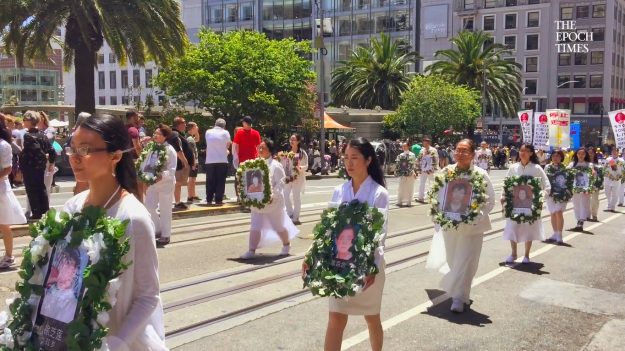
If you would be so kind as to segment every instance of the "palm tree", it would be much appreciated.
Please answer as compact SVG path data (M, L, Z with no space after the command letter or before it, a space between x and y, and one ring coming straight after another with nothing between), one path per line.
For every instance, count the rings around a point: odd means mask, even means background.
M370 47L358 47L347 61L339 61L340 67L336 68L332 74L331 92L335 104L361 108L373 108L378 105L384 109L395 109L399 104L402 93L408 89L410 79L406 74L406 66L411 63L415 63L419 57L417 53L411 50L401 41L392 41L389 35L382 33L380 41L374 37Z
M486 103L490 106L499 106L503 114L507 116L516 116L521 95L521 65L515 62L505 60L504 57L512 53L505 45L492 43L492 38L489 34L479 31L475 32L463 31L450 40L456 48L438 51L434 56L441 60L427 67L425 71L446 76L449 80L458 84L465 85L484 93L484 81L485 83L485 95Z
M185 28L181 20L179 4L174 0L155 0L151 1L131 0L49 0L45 1L0 1L0 42L4 43L6 53L14 56L22 67L25 61L36 60L49 60L53 41L62 44L64 65L67 68L75 66L76 97L75 108L77 112L95 112L94 68L97 64L97 53L106 40L120 62L142 65L148 60L153 60L159 64L166 65L172 57L182 55L188 41ZM65 26L65 34L64 43L56 35L57 29Z

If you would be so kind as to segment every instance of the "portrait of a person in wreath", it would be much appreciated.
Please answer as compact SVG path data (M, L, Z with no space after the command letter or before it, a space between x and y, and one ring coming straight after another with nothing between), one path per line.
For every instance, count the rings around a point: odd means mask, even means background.
M287 157L284 158L283 166L285 173L286 178L288 178L292 177L293 173L293 167L292 160Z
M82 287L82 272L86 263L86 258L81 258L81 251L77 248L71 248L67 247L67 242L57 244L53 255L51 268L47 279L44 285L45 291L41 305L40 314L63 323L69 323L74 319L78 304L80 294Z
M527 185L519 185L514 187L513 192L514 196L513 197L513 209L530 209L532 205L533 199L533 194L531 186Z
M575 186L581 188L587 188L589 185L589 178L587 173L582 171L578 171L576 174L575 179Z
M246 172L246 179L247 189L246 189L248 194L259 193L263 193L262 174L260 170L257 169Z
M352 254L351 249L353 245L354 240L356 236L357 229L351 225L346 225L337 236L335 242L336 250L335 259L342 261L348 261L352 259Z
M429 155L425 155L421 161L421 168L423 172L430 172L432 169L432 157Z
M457 179L448 183L446 190L445 203L443 207L443 211L448 214L452 214L463 215L467 213L470 205L472 192L471 184L465 179Z
M408 173L409 169L409 161L406 159L402 159L400 162L400 168L404 173Z
M561 171L556 173L554 177L554 181L552 185L552 189L553 193L558 194L563 194L566 192L567 188L566 183L567 179L565 171Z
M143 172L147 174L152 174L152 175L156 174L156 165L158 161L158 154L154 152L152 152L151 154L150 152L150 157L146 158L146 159L143 164Z

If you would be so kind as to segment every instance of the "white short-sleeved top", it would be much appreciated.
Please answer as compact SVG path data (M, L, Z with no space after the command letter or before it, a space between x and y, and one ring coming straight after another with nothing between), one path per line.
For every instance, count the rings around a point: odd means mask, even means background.
M217 163L228 163L228 144L231 140L230 133L226 130L220 127L214 127L214 128L207 130L205 134L206 148L206 155L205 162L206 164Z

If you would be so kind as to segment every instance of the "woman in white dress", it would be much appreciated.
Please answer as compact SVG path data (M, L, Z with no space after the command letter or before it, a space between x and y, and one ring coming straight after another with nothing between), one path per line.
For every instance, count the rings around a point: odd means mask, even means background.
M89 190L83 191L66 202L64 210L70 213L80 212L85 206L94 206L104 208L109 216L122 220L129 220L125 235L129 238L130 249L123 261L132 262L129 267L118 279L121 284L116 297L116 303L109 312L110 320L105 325L109 330L105 340L109 350L156 351L167 350L165 343L163 313L159 289L158 262L155 243L154 227L148 211L137 198L138 192L136 173L132 158L128 151L133 149L124 122L117 117L103 115L87 118L73 134L71 145L66 150L72 169L77 180L89 182Z
M378 274L365 277L365 284L363 291L352 297L340 299L336 298L329 298L329 316L325 339L324 351L337 351L341 350L342 339L349 315L363 315L368 325L370 344L373 351L382 350L383 342L383 331L380 316L381 302L385 279L384 243L386 236L387 225L386 214L389 204L389 196L385 186L384 175L376 156L373 146L364 138L350 140L345 151L344 159L346 170L351 179L345 183L336 187L330 205L337 206L344 202L348 202L355 199L361 202L367 202L369 206L375 207L385 213L385 220L384 229L375 253L375 263L379 270ZM302 265L303 273L309 268Z
M163 170L158 178L156 183L151 185L147 188L145 200L145 205L149 212L153 223L155 227L156 239L157 245L162 246L169 244L172 230L172 205L173 193L175 185L175 176L177 160L177 155L174 147L170 145L165 141L171 136L172 132L170 127L164 124L161 124L154 130L153 141L164 146L167 157ZM153 153L146 155L146 160L149 160Z
M563 213L566 209L568 202L555 202L550 193L546 198L547 208L551 214L551 222L553 231L553 235L546 241L550 242L554 242L559 244L563 244L562 234L564 223ZM554 172L565 171L566 167L561 163L564 159L564 153L560 149L552 153L551 158L551 162L545 166L545 172L548 174L553 168ZM563 174L557 174L557 172L553 178L549 177L549 180L551 184L551 191L560 191L566 188L567 177Z
M308 168L308 157L305 151L300 147L302 138L299 134L293 134L290 138L291 151L297 155L297 167L299 170L298 176L295 180L285 184L284 189L284 195L286 203L287 214L291 217L294 224L299 226L301 223L299 219L301 208L301 194L305 191L306 175L306 171ZM295 161L288 159L287 165L284 167L290 167L290 170L285 169L285 173L292 172L293 165L290 163Z
M604 187L607 199L607 207L606 211L611 212L615 212L619 194L618 195L624 170L623 167L623 159L619 157L618 147L613 147L611 151L611 156L606 159Z
M603 188L603 184L598 182L601 181L596 177L590 193L590 209L589 214L588 221L593 222L598 222L599 196L599 191ZM599 163L599 162L595 148L591 146L586 149L589 155L590 161L593 165L594 172L595 176L599 176L599 172L603 173L603 167Z
M11 225L22 224L27 223L21 206L14 194L9 181L8 176L12 170L12 160L11 133L5 125L4 120L0 120L0 232L2 235L5 249L5 253L0 260L0 269L7 269L14 263L13 250L13 238Z
M405 155L408 159L409 164L410 174L406 176L400 176L399 182L397 206L401 207L406 206L410 207L412 202L414 191L416 179L416 171L414 167L416 164L416 156L410 151L408 142L404 142L402 145L403 153L398 156L396 160L396 164L400 162L400 156Z
M299 232L287 214L285 204L283 191L285 174L283 167L279 161L274 160L274 155L276 151L273 141L265 138L258 147L259 157L265 160L269 169L269 178L271 185L271 202L261 209L254 207L251 210L251 219L248 251L241 255L240 259L246 260L255 257L256 253L256 249L281 241L283 246L280 255L284 256L288 256L290 249L290 239L296 236Z
M571 230L576 231L583 231L583 225L590 215L590 192L586 193L575 193L573 196L573 203L575 215L577 222L577 226ZM593 164L591 162L590 157L585 148L582 147L576 151L573 157L573 161L567 167L571 169L579 169L583 167L588 167L593 168ZM576 181L581 178L576 173Z
M460 224L457 229L444 229L438 228L433 241L426 267L438 270L445 275L442 279L440 285L452 299L451 311L459 313L464 311L464 305L470 303L470 294L472 281L477 271L482 247L484 233L492 228L489 215L495 205L495 193L487 170L474 164L475 151L475 143L470 139L462 139L456 146L454 154L457 163L446 167L443 171L450 170L467 171L481 175L485 179L487 200L481 206L479 215L473 222Z
M540 218L530 224L528 223L518 223L510 219L506 219L503 236L503 240L509 240L511 245L511 254L506 258L505 262L509 264L513 263L517 257L517 243L521 242L525 242L525 249L523 261L521 262L525 264L530 262L530 252L533 240L544 241L544 229ZM519 155L520 161L511 165L507 173L506 177L515 176L529 176L538 178L541 190L545 194L549 194L551 186L547 176L544 171L540 166L535 151L534 146L530 144L523 144L519 150ZM502 191L501 202L503 206L505 199Z

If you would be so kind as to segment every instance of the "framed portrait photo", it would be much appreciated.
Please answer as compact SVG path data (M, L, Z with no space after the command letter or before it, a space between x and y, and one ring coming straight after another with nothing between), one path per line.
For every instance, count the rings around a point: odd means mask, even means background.
M470 182L468 178L457 178L450 181L444 185L443 189L439 193L439 207L446 217L453 220L458 221L462 220L462 216L466 216L469 212L471 204L473 192L472 184Z
M590 173L584 170L580 170L576 172L574 180L574 187L576 188L583 189L587 189L589 190L591 184L590 181Z
M156 177L157 175L157 164L159 160L158 159L158 153L154 152L150 152L143 162L140 164L140 168L143 173L147 176Z
M532 212L531 208L533 203L533 190L531 186L525 184L521 184L513 187L513 197L512 201L513 205L513 214L517 214L530 215Z
M258 200L259 201L263 199L264 186L263 181L263 175L261 169L250 169L245 171L244 176L244 187L247 197Z
M348 224L336 232L334 239L334 256L333 265L339 272L349 268L349 264L354 261L353 247L359 231L359 225Z

